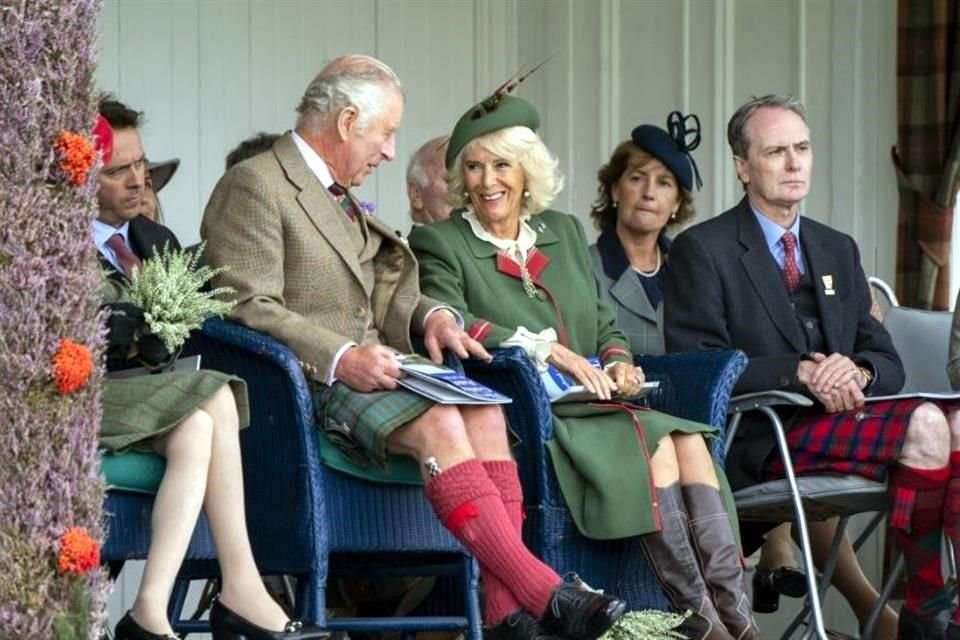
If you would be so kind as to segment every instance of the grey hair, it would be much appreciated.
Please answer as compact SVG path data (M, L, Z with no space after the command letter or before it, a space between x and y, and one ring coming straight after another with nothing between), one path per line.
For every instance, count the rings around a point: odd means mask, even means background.
M747 158L750 143L746 130L746 125L750 117L758 110L762 108L778 108L791 111L799 116L808 125L805 107L801 101L793 96L777 94L769 94L759 97L753 96L732 115L727 127L727 136L733 155L745 159Z
M308 85L296 110L299 114L296 125L298 129L317 130L325 126L331 117L336 115L344 108L352 106L358 110L356 126L360 132L383 113L386 90L393 89L403 96L403 88L395 72L385 63L370 56L356 54L339 57L327 64Z
M411 157L408 163L406 173L406 181L417 185L422 188L426 187L430 181L426 166L427 164L427 158L432 154L439 154L441 149L445 149L449 141L449 135L443 135L429 140L422 145ZM443 154L440 154L440 164L443 165Z
M467 153L478 145L494 155L509 161L519 163L525 175L525 189L530 195L521 199L521 216L532 215L542 212L549 207L563 188L564 180L558 168L559 162L535 132L525 126L510 126L475 138L460 151L447 175L449 193L448 200L456 209L469 205L469 196L464 195L463 158Z

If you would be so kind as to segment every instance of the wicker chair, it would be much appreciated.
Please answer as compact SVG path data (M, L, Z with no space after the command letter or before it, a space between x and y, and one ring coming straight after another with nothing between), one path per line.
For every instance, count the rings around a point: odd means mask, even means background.
M320 461L311 395L302 369L291 350L269 336L227 321L212 319L204 325L199 343L203 366L235 374L247 381L252 416L250 427L241 432L248 529L258 566L263 574L287 574L297 577L296 598L297 616L334 630L413 633L422 630L462 630L475 640L482 638L478 591L478 569L475 561L440 524L419 487L368 482L327 468ZM326 587L331 571L331 559L336 570L355 575L455 575L463 588L458 614L393 618L328 618L326 614Z
M575 571L590 585L607 590L625 599L631 609L666 609L668 605L642 551L637 537L604 541L587 539L579 533L568 511L544 446L553 435L553 419L540 376L525 354L518 349L496 349L493 362L463 361L468 376L511 397L514 403L505 406L508 422L523 442L515 450L524 490L526 519L524 529L525 542L536 554L561 574ZM645 402L652 408L681 417L706 423L724 430L728 402L732 388L747 363L742 352L705 352L637 357L637 363L644 368L647 379L660 381L660 387L645 397ZM722 439L718 439L714 455L722 455Z

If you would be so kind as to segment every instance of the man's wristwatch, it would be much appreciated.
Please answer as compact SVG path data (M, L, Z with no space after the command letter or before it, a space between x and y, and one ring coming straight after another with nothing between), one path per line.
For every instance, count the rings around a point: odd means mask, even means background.
M858 365L857 368L858 372L862 375L865 382L862 389L867 389L871 384L873 380L873 373L871 369L862 365Z

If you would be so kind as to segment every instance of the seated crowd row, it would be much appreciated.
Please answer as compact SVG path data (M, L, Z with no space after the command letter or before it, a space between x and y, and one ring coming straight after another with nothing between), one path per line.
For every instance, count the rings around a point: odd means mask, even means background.
M793 98L772 95L751 99L734 113L726 131L745 197L729 211L684 230L672 243L665 230L694 218L693 193L702 182L691 152L699 141L698 119L673 112L665 128L639 125L599 171L598 195L590 214L601 234L592 247L578 218L549 208L563 187L557 160L538 135L539 115L530 103L501 90L465 112L449 135L424 144L408 171L408 193L417 224L406 239L365 210L350 192L393 155L405 105L401 82L386 64L368 56L348 55L327 64L305 89L293 131L264 139L252 158L230 160L207 205L201 228L208 264L228 267L214 282L236 291L231 319L280 340L295 352L312 388L324 458L348 452L353 474L390 474L389 455L408 455L418 462L425 494L443 525L479 560L484 588L484 635L494 640L597 639L623 615L627 605L615 595L567 582L523 546L523 497L504 416L498 406L444 406L398 387L397 352L411 352L411 336L419 336L436 362L445 348L461 358L490 359L489 348L520 347L540 369L552 365L588 387L602 402L554 404L554 420L568 437L552 442L550 454L564 496L593 496L568 503L577 526L587 538L641 537L642 546L673 608L691 612L676 630L692 639L761 639L748 595L742 552L753 553L773 524L739 529L730 491L783 475L783 464L764 425L745 419L723 468L710 456L716 428L631 405L646 379L633 354L739 348L750 358L735 391L790 390L810 395L815 405L783 415L797 474L855 474L889 483L891 522L907 563L907 601L898 618L887 608L881 623L882 638L960 638L960 622L940 572L939 542L944 533L960 551L960 419L955 405L908 399L876 402L862 412L865 396L895 394L904 382L903 368L889 336L875 317L857 246L851 238L798 213L810 187L813 152L804 107ZM288 619L262 586L246 535L238 431L249 422L244 381L222 373L203 371L107 380L101 443L106 450L150 450L167 458L167 469L156 497L151 548L134 607L117 625L117 640L171 636L166 603L201 507L208 516L222 571L222 591L210 614L214 637L318 638L322 630ZM148 176L136 111L109 99L100 108L112 131L112 147L101 172L94 240L115 285L166 242L179 246L171 232L141 213ZM143 316L107 282L104 302L112 304L110 357L165 360L164 348L135 331ZM863 620L878 597L847 547L835 582ZM584 493L584 480L611 463L621 470L616 481ZM176 165L153 166L153 189L159 190ZM632 509L608 509L611 493Z

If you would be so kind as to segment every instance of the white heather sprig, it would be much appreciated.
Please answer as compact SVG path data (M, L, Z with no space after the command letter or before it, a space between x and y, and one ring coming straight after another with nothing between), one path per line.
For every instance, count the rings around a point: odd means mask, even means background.
M620 618L616 624L602 636L599 640L681 640L687 637L674 630L690 613L678 614L656 610L645 610L643 611L630 611Z
M142 267L133 271L126 292L131 302L144 310L144 317L150 332L160 338L168 351L175 352L181 347L193 329L199 329L206 318L223 315L233 308L234 302L221 300L221 296L236 293L232 287L221 287L208 291L202 291L203 286L215 276L224 271L226 267L213 268L198 264L206 243L202 243L195 252L171 249L167 243L155 256L143 261Z

